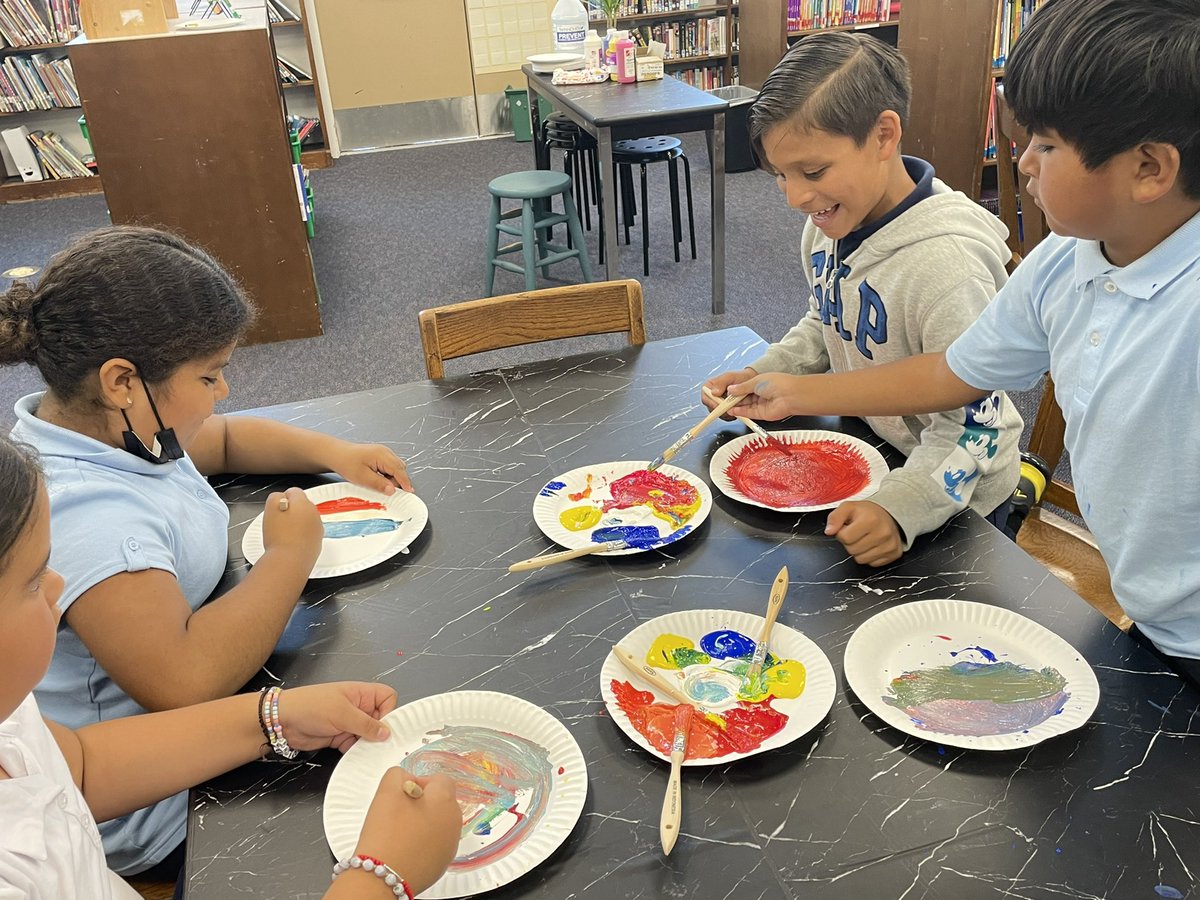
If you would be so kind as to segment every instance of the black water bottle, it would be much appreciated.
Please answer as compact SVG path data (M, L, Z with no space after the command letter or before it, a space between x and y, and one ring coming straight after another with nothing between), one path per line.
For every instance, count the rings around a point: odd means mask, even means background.
M1010 502L1011 506L1006 525L1014 536L1032 508L1039 502L1051 478L1052 474L1048 465L1040 456L1029 452L1021 452L1020 479Z

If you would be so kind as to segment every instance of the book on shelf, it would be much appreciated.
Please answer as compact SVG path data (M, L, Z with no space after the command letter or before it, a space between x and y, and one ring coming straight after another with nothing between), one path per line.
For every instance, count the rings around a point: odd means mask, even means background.
M617 17L625 17L655 13L673 12L677 11L684 12L719 6L723 7L724 3L717 3L713 0L702 5L700 0L624 0L618 8ZM589 0L589 6L590 18L594 21L604 21L605 17L598 0Z
M289 128L297 137L301 145L322 143L320 128L320 122L318 118L299 115L289 115L287 119Z
M651 41L656 41L666 46L664 61L695 57L725 55L727 46L726 37L726 16L717 16L684 21L674 21L646 25L631 30L631 35L638 44L645 46Z
M1035 11L1045 4L1045 0L998 0L996 23L994 35L993 67L1003 67L1014 43Z
M280 0L266 0L266 6L268 14L268 21L275 23L290 21L300 21L300 16L294 11Z
M16 48L66 42L71 40L81 32L77 0L0 0L0 45Z
M891 0L789 0L786 27L791 31L871 24L890 21L893 17Z
M95 177L95 172L54 131L30 130L26 125L3 130L1 137L23 181L57 180L82 177Z
M35 53L28 56L18 55L7 56L0 61L0 112L8 113L78 107L80 101L70 61L59 53Z
M313 78L312 74L307 65L303 65L292 60L282 54L277 54L277 62L282 69L286 69L294 76L293 81L311 81Z

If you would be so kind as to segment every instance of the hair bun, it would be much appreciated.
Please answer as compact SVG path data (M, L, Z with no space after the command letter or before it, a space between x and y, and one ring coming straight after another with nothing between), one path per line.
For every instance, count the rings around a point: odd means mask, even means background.
M0 364L34 363L38 347L38 341L32 315L35 293L27 283L19 281L13 283L6 292L0 295Z

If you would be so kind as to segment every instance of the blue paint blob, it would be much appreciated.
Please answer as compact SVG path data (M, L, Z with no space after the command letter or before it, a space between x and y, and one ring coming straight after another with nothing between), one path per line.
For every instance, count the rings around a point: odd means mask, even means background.
M750 638L735 631L729 630L719 630L705 635L700 642L701 649L715 659L741 658L752 657L755 647L755 642Z
M1168 900L1183 900L1184 895L1177 888L1164 884L1154 886L1154 890L1157 895Z
M539 496L553 496L558 491L565 487L565 482L557 481L552 481L544 486L539 493Z
M1055 852L1057 854L1061 854L1062 852L1062 848L1060 847L1056 847Z
M595 529L591 534L592 541L599 543L617 540L624 540L630 547L645 549L661 543L661 537L657 529L652 526L640 526L622 525Z
M727 687L718 683L700 681L695 685L689 693L695 701L709 705L722 703L729 699L731 694Z
M663 543L671 543L681 538L692 530L693 526L687 525L680 528L661 539Z
M945 747L943 746L939 746L938 749L938 754L944 756L946 752Z
M388 533L396 530L401 523L391 519L378 518L365 520L333 522L323 522L324 537L330 539L338 539Z
M991 651L980 646L971 646L959 651L953 651L949 654L954 658L961 653L966 653L970 651L978 652L981 655L989 662L997 662L997 656Z

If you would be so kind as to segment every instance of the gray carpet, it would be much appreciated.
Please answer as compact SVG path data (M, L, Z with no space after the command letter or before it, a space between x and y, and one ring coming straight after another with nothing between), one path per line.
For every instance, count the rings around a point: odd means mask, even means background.
M501 139L417 147L393 152L344 157L331 169L313 172L317 233L312 246L326 334L319 338L239 348L227 373L233 391L223 408L242 409L405 382L425 377L416 316L421 308L482 296L489 179L503 173L532 167L531 145ZM800 316L807 296L798 248L803 218L789 209L771 177L761 172L731 173L727 180L727 313L718 317L710 314L708 164L704 141L696 135L683 141L693 169L698 259L674 263L665 166L650 166L651 275L642 276L640 229L634 228L631 247L622 246L621 274L644 282L648 337L658 339L744 324L769 340L782 335ZM0 272L18 265L41 265L73 235L108 223L103 196L0 206ZM451 374L595 347L598 341L623 342L616 336L507 350L451 362L446 369ZM40 377L27 367L0 369L0 426L12 424L11 403L19 396L40 388ZM1015 396L1028 424L1032 421L1040 391ZM497 292L523 290L521 276L497 273ZM579 268L571 261L553 269L566 281L580 280ZM590 248L596 271L598 226L594 220Z

